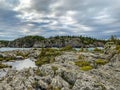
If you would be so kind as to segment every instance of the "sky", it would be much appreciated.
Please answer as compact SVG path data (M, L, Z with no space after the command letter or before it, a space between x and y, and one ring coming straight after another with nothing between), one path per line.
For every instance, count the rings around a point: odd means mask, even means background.
M13 40L17 38L22 37L29 35L38 35L46 37L54 36L59 35L73 35L80 36L78 35L88 36L101 39L106 39L110 37L112 35L116 35L119 39L120 37L120 0L0 0L0 40Z

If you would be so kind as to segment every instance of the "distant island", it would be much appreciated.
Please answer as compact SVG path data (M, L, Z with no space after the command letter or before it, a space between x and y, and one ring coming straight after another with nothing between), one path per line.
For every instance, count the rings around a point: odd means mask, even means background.
M89 37L77 36L58 36L46 38L42 36L26 36L24 37L23 37L16 39L12 41L8 41L0 40L0 47L9 47L24 48L29 48L33 47L34 48L40 48L44 47L45 48L50 47L48 48L52 47L56 47L59 48L64 47L68 45L73 47L74 48L89 47L103 47L106 42L107 42L106 40L102 40Z

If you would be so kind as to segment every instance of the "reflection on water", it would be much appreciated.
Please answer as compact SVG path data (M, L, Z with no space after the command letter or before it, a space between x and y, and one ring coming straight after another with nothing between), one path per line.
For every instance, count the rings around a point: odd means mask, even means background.
M29 59L26 59L24 60L12 62L5 62L5 64L10 65L11 65L13 69L20 70L25 69L23 68L36 67L35 62Z

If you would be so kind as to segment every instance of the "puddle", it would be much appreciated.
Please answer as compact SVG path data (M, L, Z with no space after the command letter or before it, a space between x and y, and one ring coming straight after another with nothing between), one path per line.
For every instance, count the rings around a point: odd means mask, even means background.
M25 59L25 60L10 62L6 62L3 64L11 65L13 69L20 70L25 69L23 68L36 67L35 62L29 59Z

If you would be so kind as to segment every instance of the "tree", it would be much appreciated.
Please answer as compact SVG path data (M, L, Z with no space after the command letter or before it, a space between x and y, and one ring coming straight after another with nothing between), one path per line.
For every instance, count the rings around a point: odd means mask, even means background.
M116 43L114 44L119 44L117 43L118 41L117 36L115 35L111 35L110 41Z

